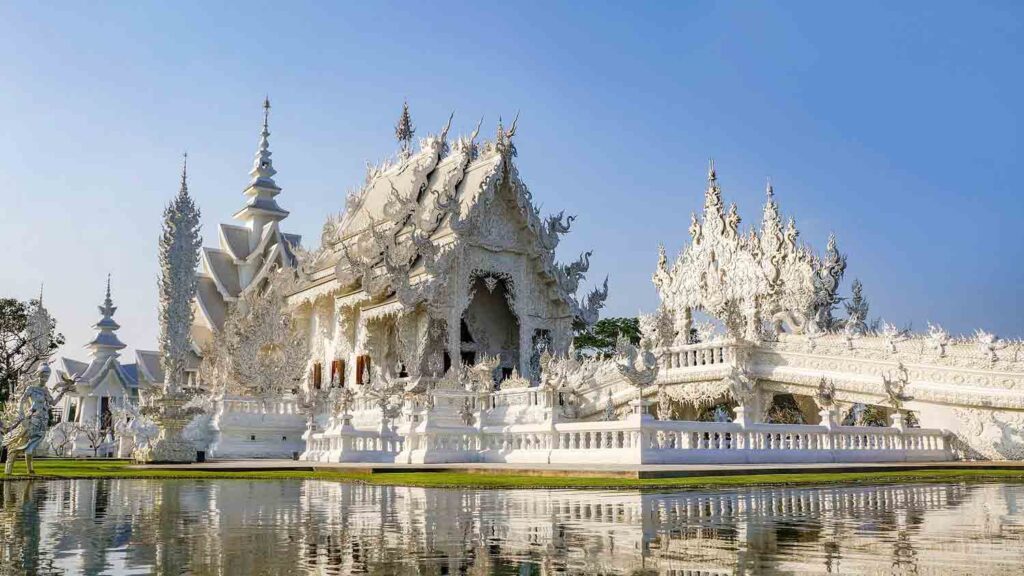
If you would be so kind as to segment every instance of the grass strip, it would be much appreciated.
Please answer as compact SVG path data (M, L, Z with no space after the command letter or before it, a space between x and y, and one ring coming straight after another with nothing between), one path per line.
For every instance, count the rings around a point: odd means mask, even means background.
M362 483L377 485L450 488L511 489L527 488L662 489L780 485L876 484L883 483L992 481L1024 482L1024 469L968 469L962 468L892 471L730 475L640 479L617 477L538 476L509 474L478 474L445 471L431 472L391 472L380 474L348 470L262 470L236 471L185 469L131 469L128 461L104 460L73 460L47 459L37 461L35 467L38 479L218 479L283 480L302 479ZM16 464L13 476L0 477L7 481L26 480L24 462Z

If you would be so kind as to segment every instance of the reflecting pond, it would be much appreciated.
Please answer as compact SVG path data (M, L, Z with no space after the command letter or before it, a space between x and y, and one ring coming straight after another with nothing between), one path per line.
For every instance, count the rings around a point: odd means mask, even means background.
M689 575L750 574L1021 574L1024 570L1024 484L913 484L872 486L772 487L666 492L554 490L469 490L371 486L319 481L36 480L0 483L0 574L660 574Z

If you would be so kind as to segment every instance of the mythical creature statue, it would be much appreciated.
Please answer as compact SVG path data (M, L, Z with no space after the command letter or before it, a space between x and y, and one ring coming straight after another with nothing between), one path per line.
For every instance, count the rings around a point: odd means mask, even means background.
M603 421L612 421L616 419L616 412L611 390L609 390L606 397L606 401L605 406L603 412Z
M578 260L567 265L562 265L556 269L559 282L566 293L572 294L576 292L579 286L580 282L584 277L590 266L590 257L593 251L587 251L581 254Z
M948 332L939 325L928 323L928 337L931 347L938 353L939 357L946 357L946 349L950 341L950 336Z
M658 362L652 351L652 342L647 338L642 339L639 347L632 344L624 337L620 335L616 345L616 360L615 365L620 375L633 387L637 390L638 400L642 400L644 387L650 385L655 381L658 371Z
M975 334L975 341L980 351L992 362L996 362L998 359L997 351L1006 347L1006 343L1001 341L997 335L978 329Z
M897 344L904 341L908 340L910 336L909 330L896 328L898 327L885 321L880 334L884 340L886 350L893 355L897 352Z
M33 457L43 443L49 426L50 409L69 391L74 389L76 382L72 379L61 379L57 386L58 393L56 397L52 395L46 385L51 373L49 366L46 362L40 364L36 372L37 382L26 387L17 401L18 418L3 431L2 445L9 450L4 474L11 475L14 462L19 454L23 454L29 475L34 474Z
M469 398L465 398L459 412L460 418L465 425L472 426L476 423L476 418Z
M576 217L572 215L566 217L563 210L556 215L552 215L548 217L541 231L541 241L543 245L547 250L552 251L556 248L560 240L560 236L569 232L572 224Z
M819 382L818 389L815 395L815 400L820 410L833 410L836 404L836 390L834 380L827 379L823 376Z
M585 303L581 305L577 302L575 296L570 296L570 304L573 308L574 322L574 327L579 328L587 327L595 323L598 319L600 311L604 306L608 295L608 280L606 276L602 287L593 289L586 297Z
M883 387L887 397L887 403L894 409L898 411L902 410L904 403L914 399L904 391L909 384L909 374L907 369L901 361L897 366L895 379L891 373L883 377Z

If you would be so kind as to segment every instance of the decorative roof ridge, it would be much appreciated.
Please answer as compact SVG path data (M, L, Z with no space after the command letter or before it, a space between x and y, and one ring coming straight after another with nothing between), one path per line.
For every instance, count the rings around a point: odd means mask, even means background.
M282 249L280 243L275 243L272 247L270 253L264 261L257 273L249 283L240 291L239 296L240 297L259 286L262 280L267 277L278 263L277 261L281 259L282 253Z
M207 247L203 247L201 257L205 265L204 268L211 280L213 280L218 291L225 300L232 300L237 299L227 288L219 276L219 273L210 259L210 253L216 253L229 256L230 254L217 248Z

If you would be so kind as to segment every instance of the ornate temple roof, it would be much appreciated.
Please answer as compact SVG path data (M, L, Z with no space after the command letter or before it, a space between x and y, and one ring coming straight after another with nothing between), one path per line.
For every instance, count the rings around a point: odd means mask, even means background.
M832 327L831 311L837 302L836 291L846 267L846 258L838 252L834 235L830 236L824 256L820 257L808 246L798 242L799 232L792 217L783 223L771 183L767 185L760 227L741 231L737 204L725 205L713 162L709 168L703 210L700 216L693 212L689 229L690 241L670 267L664 248L660 248L658 265L653 278L664 306L682 312L688 317L695 311L703 312L723 322L732 336L757 340L767 324L785 323L798 332L826 330ZM681 339L689 338L688 333L681 332Z
M155 361L156 367L155 373L151 368L143 369L145 377L151 382L160 380L153 380L150 375L159 374L159 353L154 351L136 350L137 363L121 364L119 351L127 347L115 333L121 326L112 318L117 309L112 300L109 274L108 276L105 297L99 309L102 318L93 326L98 330L96 336L84 346L90 350L90 361L81 361L65 357L60 358L60 372L64 376L78 381L78 389L81 394L107 394L108 390L98 388L112 371L125 390L138 387L140 382L139 365L144 357L151 366Z
M304 284L297 294L298 301L314 299L329 292L344 293L357 283L366 295L353 297L357 302L367 295L376 301L386 293L410 294L414 285L431 275L432 261L453 242L472 238L472 242L496 251L510 249L530 255L552 291L549 299L568 302L576 319L594 318L606 295L606 288L593 291L583 304L574 295L589 265L589 253L568 266L554 262L554 252L561 235L568 232L572 219L561 214L542 218L514 163L516 121L507 131L499 120L496 139L478 144L479 124L471 135L447 142L451 118L438 134L421 139L419 149L413 151L408 141L411 129L399 130L401 147L396 159L369 168L363 187L348 196L343 215L330 217L324 225L320 249L303 257ZM500 222L484 207L501 194L512 210ZM507 242L526 242L514 248ZM412 122L400 120L399 127Z
M232 217L240 223L224 223L219 225L219 247L203 247L196 300L196 321L193 327L193 337L198 338L217 330L223 325L229 303L239 298L245 291L257 286L276 268L294 266L296 259L294 251L302 239L299 235L281 233L279 223L290 214L278 205L276 198L281 190L273 178L276 174L269 145L269 100L265 100L263 122L259 143L247 187L243 192L246 202Z

